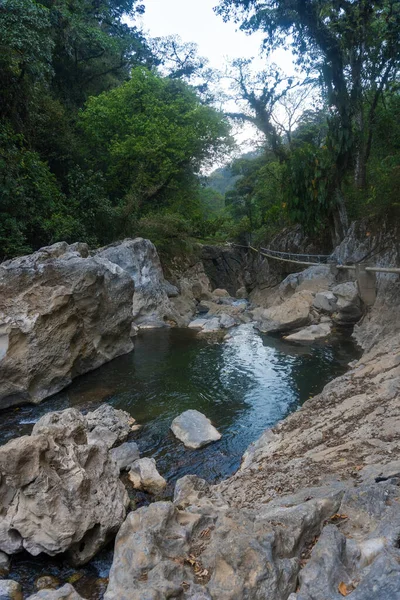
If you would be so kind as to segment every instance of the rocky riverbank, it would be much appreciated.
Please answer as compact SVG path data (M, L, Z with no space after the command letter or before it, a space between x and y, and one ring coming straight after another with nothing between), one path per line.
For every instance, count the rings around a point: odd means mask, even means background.
M81 332L76 343L66 336L66 344L91 348L85 370L113 357L101 350L108 330L92 336L93 324L85 313L91 292L103 309L107 305L97 282L103 279L110 290L119 284L124 292L116 294L124 309L116 316L125 344L134 326L189 324L198 327L202 335L225 330L231 324L253 319L261 331L318 336L316 327L327 331L339 324L356 324L355 335L366 350L362 358L297 411L265 433L247 450L238 473L214 487L194 476L187 476L177 482L172 502L156 502L125 515L127 500L112 447L122 441L119 427L111 427L109 421L66 411L45 417L36 424L32 435L13 441L0 449L0 492L2 508L0 515L0 549L10 554L24 547L34 554L43 551L51 554L68 551L76 565L88 559L119 529L105 600L160 600L166 598L201 600L271 599L276 600L338 600L346 595L357 600L394 600L400 597L400 404L400 336L397 275L378 275L377 299L372 309L362 305L355 282L333 273L329 267L319 267L288 275L278 286L254 287L249 281L237 280L254 305L232 298L227 291L212 292L206 266L200 262L193 271L198 280L183 276L181 286L168 283L153 253L151 269L145 255L153 249L146 240L128 240L90 255L85 248L74 246L45 249L33 256L3 264L1 282L14 281L18 294L18 319L12 312L10 291L4 304L3 346L9 378L2 398L36 401L83 370L68 362L57 379L53 375L39 393L42 367L54 368L49 358L41 362L32 358L33 369L16 385L19 350L40 332L42 342L71 322ZM375 250L375 264L399 264L394 234L389 248L383 246L383 232L371 233L366 223L353 227L335 254L343 262L363 259ZM72 585L37 593L31 600L80 600ZM4 598L18 598L19 590L7 591L12 582L2 581ZM61 287L60 268L66 273L70 288ZM132 306L133 281L136 287L130 316L125 306ZM76 282L76 273L83 269L85 277ZM39 312L31 310L38 298ZM139 458L131 447L133 462Z

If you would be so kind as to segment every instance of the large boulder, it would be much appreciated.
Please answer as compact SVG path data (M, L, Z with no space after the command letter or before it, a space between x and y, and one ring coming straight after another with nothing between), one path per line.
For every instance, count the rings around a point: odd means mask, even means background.
M86 418L74 408L46 415L36 423L31 436L25 436L12 440L0 448L0 550L12 554L25 550L35 556L43 552L52 556L67 551L71 562L77 565L84 564L115 535L124 519L129 500L125 489L119 478L119 471L116 464L109 454L107 445L101 442L87 443L88 428Z
M99 256L88 257L86 244L68 246L64 241L29 255L1 263L0 271L0 409L22 403L37 403L70 384L73 378L98 367L116 357L132 350L133 346L130 337L132 317L131 307L134 285L129 275L116 265Z
M328 289L335 281L335 276L330 266L320 264L322 265L308 267L305 270L298 273L293 273L289 275L283 280L279 286L279 292L282 298L286 299L295 293L306 290L315 293Z
M257 309L253 311L253 317L256 321L256 326L260 331L265 333L274 332L283 332L298 328L307 325L311 320L310 311L313 301L313 296L311 292L303 291L295 294L283 303L277 306L272 307L268 309Z
M221 435L206 416L196 410L191 409L184 412L173 420L171 427L171 429L175 436L188 448L196 449L208 444L221 438Z
M314 298L313 306L319 311L331 314L337 310L337 297L330 291L321 291L315 295L315 300Z
M86 419L89 431L89 439L94 440L104 440L110 448L125 442L131 432L135 426L136 421L129 413L114 408L108 404L102 404L99 408L94 411L90 412L86 415Z
M169 297L171 289L164 277L163 271L157 251L153 243L147 239L135 238L121 241L100 249L96 252L96 256L107 259L122 268L132 279L135 285L135 292L132 302L133 319L136 324L143 328L154 327L162 327L172 322L181 325L185 324L180 315L171 302Z

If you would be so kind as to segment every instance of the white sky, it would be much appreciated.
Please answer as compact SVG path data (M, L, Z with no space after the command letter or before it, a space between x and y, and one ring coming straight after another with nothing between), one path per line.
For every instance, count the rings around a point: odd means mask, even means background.
M238 29L238 25L232 22L224 23L223 19L214 13L213 8L218 4L218 0L143 0L146 10L144 16L140 18L139 23L145 32L152 37L161 37L176 34L180 36L184 42L194 42L198 45L199 55L209 59L210 67L223 71L228 61L234 58L256 58L255 64L260 71L265 65L265 59L258 58L262 39L261 34L247 35ZM235 138L242 146L242 152L252 148L251 138L256 139L256 133L251 126L245 126L236 132ZM282 50L275 53L272 58L288 76L295 73L290 53Z

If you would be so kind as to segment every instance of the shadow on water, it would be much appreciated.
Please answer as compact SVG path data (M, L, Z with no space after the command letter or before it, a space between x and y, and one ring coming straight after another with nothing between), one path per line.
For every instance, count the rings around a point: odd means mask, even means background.
M34 422L45 413L73 406L85 411L94 409L104 401L129 412L143 427L134 435L142 455L155 457L160 472L168 480L167 497L171 495L175 481L186 474L195 474L212 482L226 478L238 469L243 452L266 429L298 408L305 400L319 392L327 382L346 371L349 362L361 354L348 335L341 333L325 342L308 345L295 345L276 337L259 335L250 325L243 325L231 331L225 340L213 341L187 329L165 329L142 332L135 340L135 351L77 379L69 388L38 406L27 406L2 412L1 444L16 436L30 433ZM208 416L222 434L221 440L199 450L187 450L170 432L170 424L177 415L188 408L195 408Z

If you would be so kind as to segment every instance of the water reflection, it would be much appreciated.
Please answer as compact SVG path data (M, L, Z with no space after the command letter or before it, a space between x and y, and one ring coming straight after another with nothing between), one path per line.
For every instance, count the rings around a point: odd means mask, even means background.
M4 412L0 442L31 431L32 425L39 417L47 412L75 406L83 410L93 409L105 400L114 406L129 411L143 426L136 436L142 454L154 456L160 471L170 482L166 495L170 494L175 480L188 473L195 473L213 482L227 476L237 469L243 452L264 430L294 410L310 396L320 391L329 380L345 371L347 363L358 354L352 342L341 336L326 343L304 346L290 344L278 337L261 336L249 325L244 325L233 330L225 340L217 342L202 337L190 330L170 330L146 331L136 339L134 352L119 358L97 370L78 379L65 391L36 407L29 406ZM169 428L174 417L187 408L195 408L206 414L224 435L220 441L200 450L194 451L186 450L172 435Z

